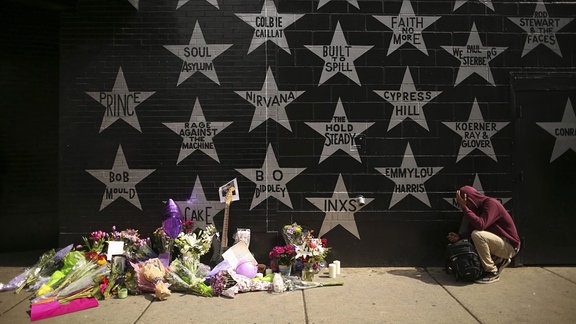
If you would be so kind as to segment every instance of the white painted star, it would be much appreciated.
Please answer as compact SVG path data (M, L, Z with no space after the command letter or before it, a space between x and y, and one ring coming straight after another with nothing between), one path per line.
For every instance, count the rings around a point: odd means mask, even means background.
M340 225L358 239L360 239L360 237L355 220L354 214L359 211L374 200L373 198L365 198L365 206L360 206L355 198L351 198L348 193L341 174L340 173L331 198L305 198L325 213L325 217L318 235L320 237L327 233L337 226Z
M532 17L518 17L508 18L524 30L527 34L522 55L523 57L540 45L544 45L550 49L559 56L562 57L561 51L556 34L561 29L571 22L575 18L556 18L550 17L546 9L544 2L540 0L536 6Z
M478 33L474 22L467 43L465 46L440 46L445 50L455 57L460 60L460 66L455 83L455 86L471 75L475 73L483 78L492 85L495 86L492 74L490 69L489 62L508 48L506 47L495 47L483 46Z
M430 204L424 183L441 170L444 168L442 167L418 167L410 146L408 142L404 155L402 163L400 167L392 167L374 168L379 172L394 182L395 184L389 208L391 208L406 197L410 195L413 196L425 204L430 207Z
M216 214L225 208L225 204L218 200L210 201L207 200L201 183L199 178L197 175L192 192L189 199L184 201L175 201L180 207L184 219L193 221L192 232L197 228L205 229L207 225L214 224L213 220Z
M555 144L551 155L550 162L552 162L569 150L576 152L576 116L570 100L568 98L561 122L539 122L538 125L556 138Z
M305 45L305 47L324 60L324 66L318 86L322 84L337 74L341 73L360 86L361 84L354 65L354 61L373 47L374 46L366 46L348 45L339 22L338 22L330 45Z
M318 5L317 10L321 8L321 7L330 2L334 0L319 0L319 1ZM352 5L358 9L359 9L359 7L358 0L346 0L348 3Z
M473 184L472 185L477 191L483 194L484 194L484 192L482 184L479 178L479 175L476 173ZM457 202L455 197L455 193L449 198L442 198L449 203L456 209L460 209L460 207ZM504 205L512 199L510 198L501 198L493 197L496 199L503 205Z
M326 159L339 150L343 151L361 163L361 158L357 150L351 148L355 148L355 144L354 140L356 136L362 133L374 124L374 122L349 122L340 98L339 97L334 114L329 122L306 122L306 124L317 132L325 137L324 146L319 163Z
M177 85L179 85L197 72L199 72L203 74L218 85L220 84L218 79L213 61L221 54L233 45L231 44L206 44L203 34L198 22L196 22L194 30L188 45L164 45L165 48L180 58L183 62Z
M178 9L190 1L191 0L178 0L177 6L176 9ZM219 9L219 6L217 0L206 0L208 3Z
M495 10L491 0L478 0L474 2L478 2L484 5L493 11ZM460 7L469 1L471 0L456 0L455 3L453 10L454 11L455 11Z
M255 191L251 205L250 210L268 198L272 196L287 206L293 208L287 188L287 183L304 170L300 168L280 168L274 152L271 145L269 145L267 151L266 157L261 168L251 169L235 169L241 174L256 184Z
M164 123L163 124L174 132L182 137L182 143L178 159L176 164L178 164L184 159L197 150L202 151L216 161L220 163L219 158L215 147L214 138L217 134L230 125L233 122L207 122L198 99L196 99L192 113L188 122Z
M106 108L99 133L101 132L118 120L123 120L131 126L142 133L135 108L144 101L156 92L129 91L121 66L120 66L112 91L86 92L87 94Z
M462 139L457 159L457 162L469 154L476 149L480 150L495 161L497 161L497 157L494 151L491 138L504 127L510 123L508 122L492 122L484 121L480 108L475 97L473 104L468 120L461 122L441 122L459 135Z
M261 12L257 14L235 14L241 19L252 26L255 29L250 47L248 51L248 54L269 40L271 41L288 53L291 53L285 34L285 29L297 20L303 16L303 14L279 14L273 0L265 0Z
M426 118L422 109L428 102L432 100L442 92L440 91L417 91L409 69L407 66L399 91L385 90L374 90L375 93L379 95L394 106L388 129L388 131L406 119L411 119L427 130L429 130L427 123Z
M139 8L139 0L128 0L131 5L136 9L138 10Z
M373 16L378 20L389 28L393 30L393 33L387 54L388 56L406 43L411 44L425 54L428 55L427 49L422 34L423 30L427 28L441 17L439 16L416 16L410 1L408 0L403 0L402 6L400 12L397 16Z
M123 198L141 210L142 210L137 191L135 186L154 171L156 169L130 169L125 158L121 145L120 145L118 149L112 169L88 170L84 170L106 185L101 204L100 211L119 198Z
M249 132L269 119L275 120L278 123L290 131L292 131L286 111L286 107L299 96L305 92L303 91L280 91L278 88L273 74L271 68L268 68L265 81L260 91L234 91L240 96L251 103L256 108L254 112Z

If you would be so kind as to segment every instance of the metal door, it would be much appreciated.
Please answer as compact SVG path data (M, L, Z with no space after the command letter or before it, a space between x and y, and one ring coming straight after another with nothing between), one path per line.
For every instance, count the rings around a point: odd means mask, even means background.
M576 120L575 116L576 98L576 73L523 73L513 74L511 79L512 105L516 117L514 125L515 129L514 158L517 174L513 198L513 212L523 244L522 250L516 259L516 264L546 264L551 265L576 264Z

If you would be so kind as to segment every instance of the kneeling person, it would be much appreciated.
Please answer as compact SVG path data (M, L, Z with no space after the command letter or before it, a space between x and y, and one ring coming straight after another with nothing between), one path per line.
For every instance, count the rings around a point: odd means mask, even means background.
M480 283L491 283L499 280L499 276L502 270L510 263L512 258L517 254L520 248L520 240L513 219L500 202L494 198L486 196L479 192L471 186L465 186L456 192L456 200L464 214L464 221L468 225L458 234L452 232L448 234L448 240L453 243L463 238L471 238L475 246L482 263L484 270L484 274L475 282ZM493 258L497 258L498 266Z

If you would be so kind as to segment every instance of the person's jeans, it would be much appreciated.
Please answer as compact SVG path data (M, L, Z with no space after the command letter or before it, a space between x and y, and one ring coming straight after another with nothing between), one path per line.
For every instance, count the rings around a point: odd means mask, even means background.
M498 269L492 257L497 257L503 259L513 258L516 254L516 251L512 245L504 239L488 231L478 231L476 230L472 232L471 237L486 272L497 272Z

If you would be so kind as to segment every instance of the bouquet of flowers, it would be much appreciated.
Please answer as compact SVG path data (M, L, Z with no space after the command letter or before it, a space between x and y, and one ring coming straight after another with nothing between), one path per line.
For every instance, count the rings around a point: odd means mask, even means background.
M124 251L129 258L137 260L143 260L156 257L156 255L150 246L150 238L141 239L140 235L137 230L133 229L127 229L119 232L116 230L116 226L113 226L113 231L109 237L109 241L124 241Z
M184 232L186 234L191 233L194 226L194 224L192 220L184 220L182 223L182 232Z
M213 237L217 233L216 229L213 225L209 225L203 230L198 229L198 232L192 233L187 233L181 232L178 237L174 240L174 244L179 250L182 256L183 257L187 257L194 258L199 260L202 255L206 254L209 250L211 246Z
M166 276L168 281L171 285L171 290L185 292L207 297L212 297L212 288L205 283L205 276L210 272L210 267L199 262L199 260L194 258L185 257L181 259L175 259L170 265L170 270Z
M132 266L136 272L138 287L141 291L153 291L159 300L164 300L172 294L168 288L171 285L164 282L166 273L166 269L158 258L153 258L137 264L132 263Z
M232 269L220 271L210 278L210 284L212 288L213 296L223 296L231 298L234 298L237 293L256 291L267 291L272 290L272 283L268 281L252 279L237 273Z
M269 257L271 261L271 267L274 271L278 269L274 269L279 265L284 265L291 266L295 260L296 252L295 247L289 244L284 246L275 246L269 253Z
M303 227L299 225L296 223L292 223L294 224L285 225L282 229L282 235L286 243L286 244L293 245L298 245L302 244L302 242L303 238L307 236L308 232L308 230L301 228Z
M106 289L100 286L103 277L107 275L109 271L106 265L99 266L96 261L82 257L76 257L73 252L68 255L73 256L66 261L76 261L72 268L66 271L66 274L59 279L56 279L50 290L43 294L39 294L41 290L37 292L38 297L32 300L32 304L49 301L58 300L61 304L76 299L86 297L95 297L96 293L100 289Z
M213 296L220 296L223 292L237 284L235 281L227 270L220 271L210 278L210 284L212 291Z
M15 290L18 294L23 288L28 287L35 290L49 279L50 275L56 270L57 270L63 258L69 253L72 248L72 244L57 252L53 249L44 253L39 259L35 265L27 269L22 273L11 280L6 284L0 283L0 291L11 290Z
M105 249L109 241L120 241L124 242L124 253L130 258L138 260L142 260L156 257L156 255L150 246L150 238L142 239L137 230L128 228L122 231L117 231L116 226L112 226L112 232L108 233L101 230L93 231L88 238L84 237L83 236L84 246L79 245L76 249L83 249L90 253L90 257L95 258L105 254Z
M166 253L171 253L173 241L164 230L161 226L152 233L151 242L151 246L154 251L159 254Z
M321 268L325 268L327 266L326 257L330 249L327 246L327 240L324 238L314 238L310 232L306 237L303 238L303 244L295 246L297 263L299 263L303 270L314 273L318 273Z
M93 231L88 238L83 237L84 244L86 248L89 252L95 252L99 254L103 252L110 235L103 231L99 230L97 231Z

